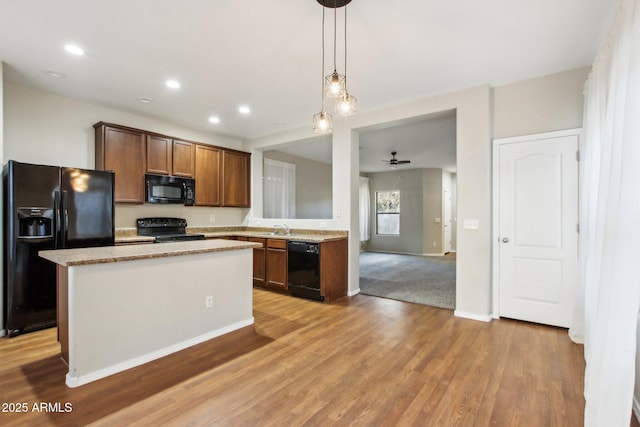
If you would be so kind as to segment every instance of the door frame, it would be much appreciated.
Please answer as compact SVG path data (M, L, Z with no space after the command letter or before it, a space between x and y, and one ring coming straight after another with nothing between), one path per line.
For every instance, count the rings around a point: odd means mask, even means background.
M582 128L574 128L565 130L505 138L494 139L492 145L492 204L491 255L492 262L491 275L491 300L492 304L491 311L491 317L495 319L499 319L500 307L500 293L499 270L500 266L499 251L499 226L500 222L499 209L500 200L499 195L500 184L499 175L500 168L499 155L499 149L501 145L545 139L569 136L578 136L578 145L577 150L580 151L582 140ZM580 188L580 183L578 180L578 192Z

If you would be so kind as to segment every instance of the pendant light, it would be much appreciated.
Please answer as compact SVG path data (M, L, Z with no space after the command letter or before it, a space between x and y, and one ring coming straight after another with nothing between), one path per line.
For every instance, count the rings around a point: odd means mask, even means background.
M347 23L346 8L345 6L344 31L345 76L337 73L336 58L337 32L337 9L347 5L352 0L316 0L323 6L322 29L322 107L321 111L313 116L313 129L317 132L327 132L332 130L332 116L324 109L324 96L337 98L335 108L337 113L342 116L347 116L355 113L357 101L355 97L349 94L346 87L346 74L347 44L346 37ZM325 8L334 8L334 40L333 49L334 69L333 73L325 77L324 75L325 47Z
M321 92L321 111L313 116L313 130L316 132L327 132L332 130L332 115L325 111L324 104L324 62L325 56L324 45L325 14L325 10L323 6L322 25L322 68L321 73L323 84L321 87L323 88Z
M345 25L344 32L344 57L345 55L344 64L345 69L344 86L344 90L341 94L336 103L336 111L339 115L343 116L347 116L355 114L356 110L357 103L357 99L353 96L348 93L346 76L347 74L347 8L345 4L344 25ZM335 46L334 51L335 53Z

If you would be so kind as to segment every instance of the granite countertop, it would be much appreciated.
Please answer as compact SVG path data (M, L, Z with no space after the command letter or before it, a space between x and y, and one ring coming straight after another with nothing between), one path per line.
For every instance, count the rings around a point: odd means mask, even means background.
M109 263L145 259L204 253L248 249L261 246L261 244L245 241L217 240L201 240L197 241L191 241L164 243L160 244L113 246L39 251L39 256L65 267L103 263Z
M347 238L348 231L325 230L293 229L290 235L274 235L272 228L249 227L243 226L237 226L235 227L187 227L187 233L202 234L208 239L213 239L227 236L278 239L314 242L320 243L325 241L338 240ZM138 236L135 228L117 229L115 243L139 243L152 242L155 238L147 236Z

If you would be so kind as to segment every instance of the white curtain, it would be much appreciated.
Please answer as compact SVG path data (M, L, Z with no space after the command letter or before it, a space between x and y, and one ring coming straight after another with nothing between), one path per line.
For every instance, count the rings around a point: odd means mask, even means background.
M585 426L628 426L631 414L635 376L635 364L637 321L640 308L640 184L640 8L637 0L622 0L607 39L597 56L585 87L584 141L581 149L580 232L580 278L577 304L570 336L577 342L583 341L586 362L585 383Z
M264 158L263 169L263 217L268 218L296 218L296 168L295 164Z
M359 239L361 243L370 240L370 199L369 178L365 177L360 177L359 184Z

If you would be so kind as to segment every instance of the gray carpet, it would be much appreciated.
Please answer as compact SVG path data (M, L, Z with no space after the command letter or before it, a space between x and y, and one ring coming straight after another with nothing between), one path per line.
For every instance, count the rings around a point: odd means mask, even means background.
M360 291L364 294L444 308L453 310L455 306L455 255L449 255L441 257L433 256L421 256L366 252L361 252L360 257Z

